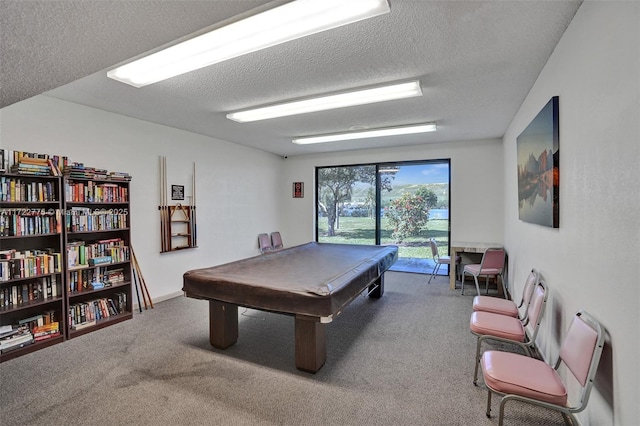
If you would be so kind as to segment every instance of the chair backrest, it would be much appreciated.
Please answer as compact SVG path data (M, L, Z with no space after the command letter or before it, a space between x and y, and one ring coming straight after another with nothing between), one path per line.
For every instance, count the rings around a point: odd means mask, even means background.
M437 261L437 260L439 257L439 253L438 249L437 244L434 238L430 238L429 242L431 249L433 259Z
M496 269L503 270L505 262L505 250L502 248L488 248L484 253L482 258L480 270L487 269Z
M278 250L284 248L283 243L280 232L276 231L271 233L271 241L273 248L274 249Z
M273 251L273 247L270 239L268 234L264 233L262 233L258 235L258 243L260 251L264 254L265 253L271 251Z
M542 320L546 305L548 294L548 290L546 284L543 279L539 277L532 294L530 302L527 308L527 312L528 320L527 324L529 339L530 342L534 343Z
M524 313L521 319L525 324L528 320L528 309L531 299L533 295L533 291L539 279L539 274L536 269L532 269L528 275L523 289L521 301L518 307L520 308L524 307L525 309Z
M595 377L602 352L604 343L604 334L600 323L593 317L585 311L581 310L575 314L561 345L559 357L555 367L557 369L560 365L563 362L583 387L580 400L580 404L574 411L580 411L587 403Z
M536 269L532 269L528 275L523 289L521 306L528 306L529 302L531 299L535 285L539 279L539 274Z

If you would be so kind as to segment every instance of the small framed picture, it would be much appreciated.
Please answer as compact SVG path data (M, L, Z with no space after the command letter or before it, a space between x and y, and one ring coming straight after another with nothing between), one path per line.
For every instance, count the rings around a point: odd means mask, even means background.
M304 196L304 183L302 182L294 182L293 185L293 198L303 198Z
M171 185L171 192L172 196L171 199L174 200L184 200L184 186L182 185Z

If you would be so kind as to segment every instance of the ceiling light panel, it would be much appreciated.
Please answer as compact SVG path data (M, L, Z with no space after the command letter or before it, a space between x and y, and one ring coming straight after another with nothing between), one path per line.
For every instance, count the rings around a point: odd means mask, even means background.
M373 103L391 100L400 99L422 95L420 81L414 81L336 94L317 97L247 110L227 114L227 118L239 122L248 122L320 111Z
M293 139L292 142L296 144L310 144L330 142L359 139L411 134L422 133L436 131L436 123L423 123L425 124L420 124L398 127L384 128L355 132L350 132L326 135L304 137Z
M141 87L191 71L292 40L390 12L389 0L359 0L355 1L335 0L296 0L275 8L236 22L201 35L114 69L107 73L108 77L136 87Z

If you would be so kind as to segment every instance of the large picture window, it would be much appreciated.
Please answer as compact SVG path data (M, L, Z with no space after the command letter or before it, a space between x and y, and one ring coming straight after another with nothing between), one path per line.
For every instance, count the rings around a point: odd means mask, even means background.
M430 161L407 162L321 167L316 168L316 238L318 242L354 244L399 245L399 259L393 269L411 272L430 273L434 265L429 244L430 238L435 238L441 255L448 254L450 229L449 213L450 199L450 160L434 160ZM448 274L447 268L441 268L441 273Z

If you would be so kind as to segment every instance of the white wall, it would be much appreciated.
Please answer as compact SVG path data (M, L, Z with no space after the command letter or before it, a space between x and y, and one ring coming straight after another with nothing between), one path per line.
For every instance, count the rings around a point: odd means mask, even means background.
M128 172L133 176L131 184L131 217L133 245L151 297L155 301L181 293L183 273L189 269L210 266L258 254L256 234L279 229L282 215L279 204L273 202L273 196L282 180L280 174L282 158L265 152L191 133L43 96L38 96L0 110L0 148L70 156L71 161L82 162L89 166ZM196 162L196 177L198 248L160 254L159 184L159 156L167 156L168 184L185 185L185 192L190 195L193 162Z
M640 249L640 150L640 6L639 2L587 1L581 6L510 126L504 138L505 222L505 243L509 252L511 282L521 283L530 267L537 267L546 279L551 291L551 301L548 307L540 343L546 357L557 356L557 346L572 315L579 309L586 309L601 321L609 334L596 384L596 390L586 411L578 416L583 425L637 425L640 420L640 375L638 365L640 358L640 293L637 274ZM522 222L517 219L516 138L551 97L559 95L560 146L560 229L552 229Z
M441 159L451 159L451 220L452 226L451 239L459 241L484 241L502 243L503 239L503 206L502 142L498 139L434 144L427 144L416 146L342 152L291 157L285 160L282 187L291 187L293 182L300 181L305 183L305 197L301 199L292 199L291 191L283 193L281 202L288 219L283 225L283 237L287 238L286 244L300 244L314 239L315 233L314 211L315 167L320 166L343 165L384 162Z

